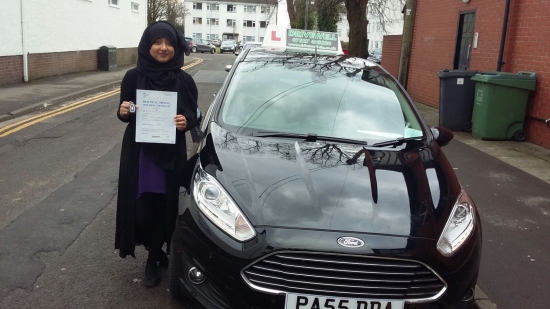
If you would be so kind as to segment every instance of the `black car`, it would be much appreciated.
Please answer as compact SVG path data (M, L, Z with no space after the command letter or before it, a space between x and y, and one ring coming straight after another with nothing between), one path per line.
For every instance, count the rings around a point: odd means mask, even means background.
M195 39L187 37L185 38L190 48L192 53L202 52L200 53L208 52L212 54L216 53L216 47L211 43L207 40L199 39Z
M480 219L475 204L461 186L441 148L453 138L452 133L444 128L429 128L422 119L409 96L388 72L370 61L344 56L269 51L261 47L243 50L233 66L222 88L202 121L199 141L182 176L177 225L173 234L170 261L170 290L174 297L187 296L202 308L233 309L376 309L465 308L471 304L478 274L482 244Z

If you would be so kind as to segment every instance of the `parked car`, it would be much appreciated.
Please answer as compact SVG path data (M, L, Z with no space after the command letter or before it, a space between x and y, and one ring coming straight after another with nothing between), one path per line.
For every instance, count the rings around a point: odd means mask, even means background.
M244 50L248 48L257 47L259 47L263 44L260 42L245 42L242 48L241 47L241 51L238 50L233 53L237 56Z
M227 52L235 52L236 48L236 41L232 40L222 41L220 48L220 52L222 53Z
M482 243L480 218L474 202L460 183L442 149L453 137L453 133L443 127L428 127L407 92L386 70L371 61L342 55L343 51L318 53L310 49L286 50L286 29L273 26L267 30L278 42L271 42L267 36L263 47L244 49L233 65L228 66L230 73L201 123L195 149L191 151L187 167L182 173L177 224L172 237L169 268L170 291L174 297L187 296L201 308L352 309L404 309L467 308L472 302L479 270Z
M213 39L212 41L211 39L211 43L216 46L220 46L221 44L221 40L217 39Z
M382 54L382 53L381 49L377 48L379 49L374 49L369 52L369 56L367 59L372 61L378 64L381 64Z
M195 53L199 52L203 53L205 52L209 52L213 54L216 52L216 47L207 40L199 39L195 39L187 37L186 36L186 41L187 41L190 48L191 52Z

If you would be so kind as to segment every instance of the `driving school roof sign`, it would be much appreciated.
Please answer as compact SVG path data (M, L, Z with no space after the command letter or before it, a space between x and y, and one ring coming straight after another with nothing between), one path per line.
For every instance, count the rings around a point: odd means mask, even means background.
M268 50L275 51L283 51L290 50L314 53L317 46L317 52L335 54L343 54L341 44L337 33L312 31L310 30L295 29L269 24L266 33L262 46Z
M311 31L307 30L291 29L287 29L287 41L286 43L287 47L296 48L315 49L316 46L319 51L332 51L337 52L339 49L339 38L337 33L325 32Z

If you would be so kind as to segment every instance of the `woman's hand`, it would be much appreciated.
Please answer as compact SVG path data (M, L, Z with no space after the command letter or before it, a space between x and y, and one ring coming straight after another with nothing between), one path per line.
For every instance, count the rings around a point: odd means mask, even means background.
M181 115L177 115L174 117L176 124L176 126L177 130L182 131L186 129L187 123L185 116Z
M119 113L121 117L125 119L128 118L128 117L130 113L130 106L131 102L127 101L123 101L119 108ZM137 106L136 107L137 109Z

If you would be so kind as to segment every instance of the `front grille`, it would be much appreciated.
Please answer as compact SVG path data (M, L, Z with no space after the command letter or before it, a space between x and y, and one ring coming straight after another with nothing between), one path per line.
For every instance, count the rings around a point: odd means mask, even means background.
M431 299L441 296L446 289L446 285L435 273L422 263L410 260L394 259L376 257L321 253L283 252L278 252L267 256L257 261L243 270L243 277L251 287L265 292L276 293L286 292L339 297L383 299L400 299L420 301Z

